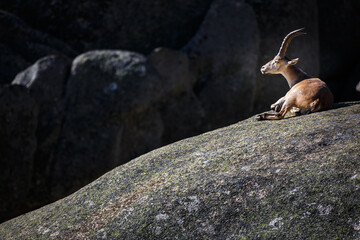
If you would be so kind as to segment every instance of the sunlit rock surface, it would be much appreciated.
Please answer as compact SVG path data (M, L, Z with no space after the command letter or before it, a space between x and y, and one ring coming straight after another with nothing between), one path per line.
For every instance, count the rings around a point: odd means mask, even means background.
M338 105L334 110L276 121L255 121L254 117L230 126L210 132L157 149L111 171L68 197L0 225L0 239L191 239L355 239L360 235L360 103Z

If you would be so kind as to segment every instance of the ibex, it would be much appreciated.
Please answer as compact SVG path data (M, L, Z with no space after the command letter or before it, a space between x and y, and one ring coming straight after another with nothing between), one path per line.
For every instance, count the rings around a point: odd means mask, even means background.
M291 89L286 93L287 94L269 107L276 112L277 113L270 113L266 112L258 115L256 119L259 120L278 120L283 118L288 111L298 114L306 114L319 111L331 109L333 104L333 96L326 83L317 78L312 78L301 69L295 66L299 59L297 58L291 60L286 57L285 54L290 43L293 38L307 33L302 32L303 28L289 33L284 39L277 55L270 61L261 67L261 74L282 74L286 79Z

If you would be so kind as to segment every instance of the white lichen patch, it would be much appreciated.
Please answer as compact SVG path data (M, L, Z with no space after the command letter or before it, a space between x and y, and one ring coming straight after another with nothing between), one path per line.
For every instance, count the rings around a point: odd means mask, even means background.
M245 166L241 167L241 170L250 170L251 168L251 166Z
M191 196L188 198L192 201L188 203L186 203L189 214L190 213L198 211L200 205L200 201L197 196Z
M97 236L102 239L106 239L107 238L107 234L105 230L106 229L101 228L103 229L98 230L97 232Z
M149 199L149 196L147 195L144 196L139 199L140 204L141 203L143 203Z
M209 222L206 222L202 223L200 227L196 230L199 232L203 232L208 234L215 235L215 230L214 226L208 223Z
M180 225L183 225L184 221L184 220L180 218L176 218L176 222Z
M353 175L350 179L351 180L355 180L358 176L358 174Z
M160 235L162 231L161 227L157 226L155 229L155 235Z
M227 195L230 195L231 192L229 191L224 191L223 193Z
M134 210L134 208L131 208L127 209L123 209L117 213L116 218L117 220L118 218L118 222L117 225L120 226L124 226L126 222L127 222L129 217L132 213Z
M60 232L58 231L55 232L50 235L50 237L54 238L58 236Z
M353 227L355 231L360 231L360 219L359 221L353 224Z
M284 219L281 217L280 217L273 219L269 224L269 225L272 229L273 230L277 230L282 227L284 223L283 222L282 220Z
M197 196L190 196L184 199L179 200L179 203L187 208L188 212L191 213L197 212L200 207L200 201Z
M311 214L311 213L307 211L308 212L303 213L301 219L308 218Z
M127 209L123 209L118 212L117 216L119 216L121 214L130 215L134 210L134 208L129 208Z
M204 164L206 164L212 161L216 155L217 154L213 153L204 152L197 151L192 153L191 152L191 156L196 157L196 159Z
M83 203L89 207L89 208L95 205L93 201L90 201L88 200Z
M40 227L37 231L38 233L43 234L43 235L48 233L52 231L48 228L44 227Z
M347 135L345 135L341 133L337 133L336 136L333 137L334 140L339 140L337 139L345 140L349 138L349 136Z
M266 197L267 193L265 189L262 189L258 190L250 191L248 194L249 197L256 197L258 199L264 199L262 198Z
M262 198L266 197L267 193L265 189L260 189L262 190L257 191L256 197L259 199L264 199Z
M199 157L204 155L204 153L200 152L196 151L198 152L194 152L190 155L192 156Z
M319 204L317 208L317 211L318 209L320 215L329 215L331 211L333 208L331 205L325 206L324 206L320 204Z
M292 195L293 195L298 192L301 188L302 187L297 187L289 191L289 194Z
M165 220L169 219L169 215L165 214L161 214L161 213L157 215L156 214L155 218L157 221L164 220Z

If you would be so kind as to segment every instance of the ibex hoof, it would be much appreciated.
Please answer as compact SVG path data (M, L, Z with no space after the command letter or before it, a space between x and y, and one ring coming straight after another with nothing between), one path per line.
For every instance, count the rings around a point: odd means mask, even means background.
M256 120L259 121L264 120L263 116L261 114L256 116Z
M279 104L273 104L270 106L271 110L273 110L277 112L280 112L281 108Z

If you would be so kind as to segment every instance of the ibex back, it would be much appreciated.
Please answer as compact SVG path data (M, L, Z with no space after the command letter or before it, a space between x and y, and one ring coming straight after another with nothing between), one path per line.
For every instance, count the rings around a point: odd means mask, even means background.
M282 119L288 111L298 114L306 114L319 111L331 109L333 104L333 96L326 83L317 78L312 78L302 70L294 65L300 60L298 58L290 60L285 55L287 49L292 39L297 36L307 34L301 31L304 29L298 29L288 34L284 39L277 55L270 61L261 67L261 74L282 74L286 79L290 87L290 89L285 96L281 98L269 107L277 113L268 113L266 112L258 115L256 120L275 120Z

